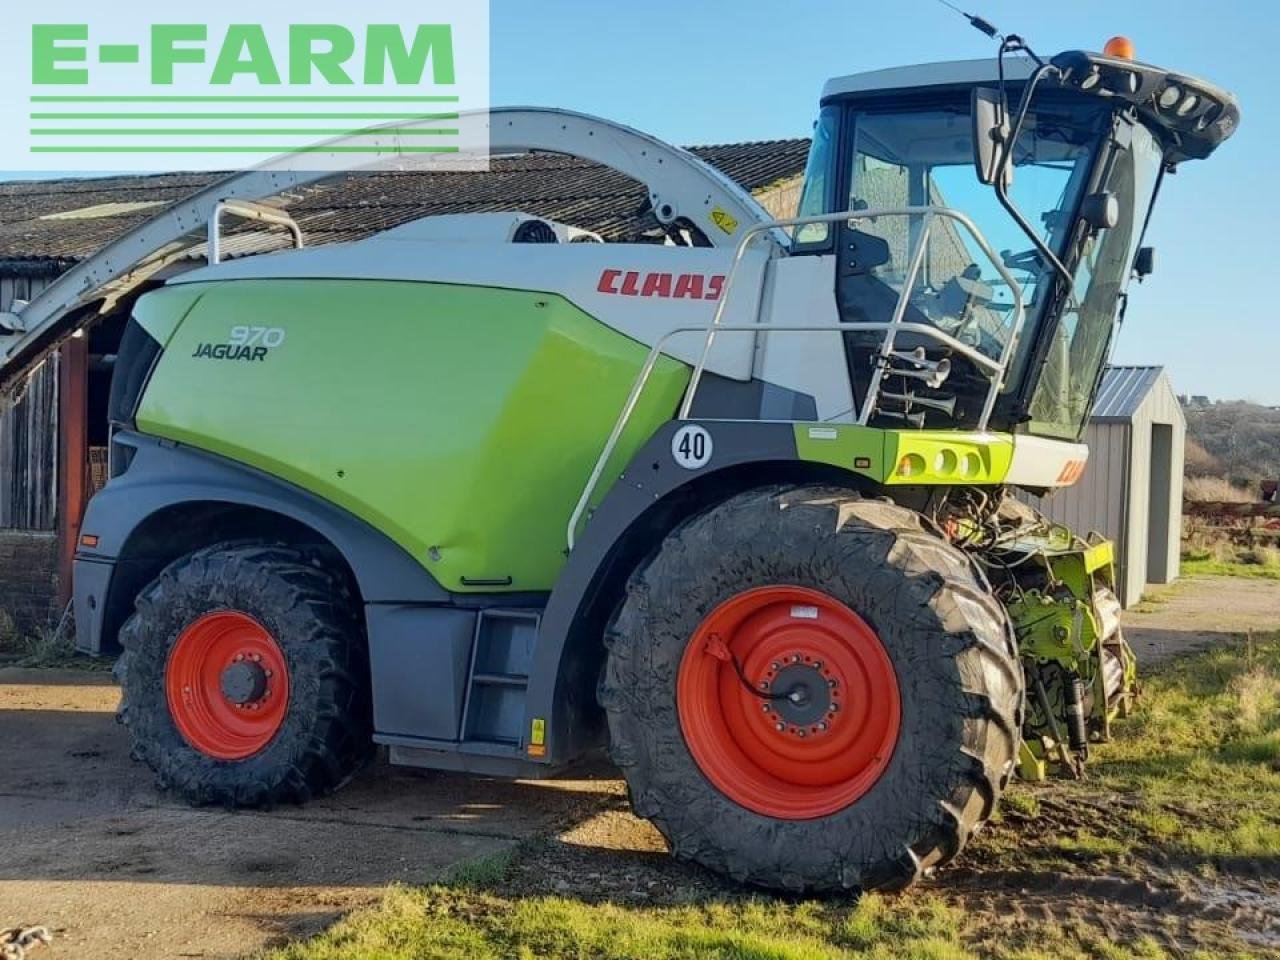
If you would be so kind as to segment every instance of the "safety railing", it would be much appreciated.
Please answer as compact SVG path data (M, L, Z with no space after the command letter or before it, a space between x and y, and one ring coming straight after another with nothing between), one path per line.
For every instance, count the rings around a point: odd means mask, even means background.
M707 334L676 417L688 421L718 333L777 333L884 332L884 337L872 380L858 410L857 423L866 426L874 413L899 333L921 335L965 357L990 375L990 384L976 428L985 432L1021 335L1025 314L1021 287L969 217L960 212L943 207L929 206L849 211L764 222L748 227L738 244L711 325L682 326L667 331L651 347L570 518L567 531L568 549L573 550L576 534L600 480L621 439L666 344L675 336L701 332ZM890 321L795 325L775 323L726 324L722 322L729 296L748 248L755 239L772 230L827 223L854 222L892 216L923 217L923 222L910 257L908 269ZM1008 333L998 358L992 358L933 325L904 320L928 247L930 236L937 218L951 219L965 229L1007 285L1012 299ZM755 310L758 316L763 298L757 297Z
M303 249L304 243L301 228L289 214L280 209L251 201L236 199L224 199L216 203L208 223L207 234L207 264L216 265L222 261L222 219L227 215L283 227L290 232L295 249Z

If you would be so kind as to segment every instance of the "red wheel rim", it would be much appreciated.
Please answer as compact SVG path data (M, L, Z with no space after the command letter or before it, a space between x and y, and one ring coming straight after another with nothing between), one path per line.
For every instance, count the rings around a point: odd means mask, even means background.
M165 672L166 695L170 713L182 737L195 749L212 758L229 761L242 760L261 752L274 738L283 723L289 703L289 675L284 653L269 632L255 619L240 612L222 611L204 615L182 630L170 652Z
M900 691L892 663L876 632L846 605L819 591L797 586L770 586L743 591L718 606L701 624L686 647L677 678L677 707L683 735L699 768L717 789L744 808L776 819L803 820L831 815L859 799L875 784L891 760L901 722ZM752 690L788 699L767 701Z

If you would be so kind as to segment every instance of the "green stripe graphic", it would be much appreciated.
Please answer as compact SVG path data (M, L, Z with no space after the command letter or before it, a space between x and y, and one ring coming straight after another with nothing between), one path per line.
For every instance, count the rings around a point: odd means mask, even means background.
M42 95L30 97L32 103L243 103L458 103L458 96L373 96L353 95L331 96L278 96L274 95L258 96L211 95L207 96L89 96Z
M275 120L354 119L448 120L459 119L457 114L425 114L404 112L388 113L171 113L58 113L35 112L30 114L31 120L142 120L149 119L172 120L199 120L203 119L236 120L270 119Z
M63 146L47 146L37 145L30 148L31 153L181 153L188 154L241 153L264 154L317 153L356 153L379 154L415 153L459 153L459 147L411 146L388 147L267 145L247 146L117 146L113 145Z
M166 128L138 129L128 128L124 129L102 128L30 129L30 134L36 136L284 136L311 135L342 136L368 135L373 136L389 135L418 136L452 136L460 134L457 128L415 128L385 127L374 129L367 128L345 129L301 128L291 129L265 128L220 128L178 129Z

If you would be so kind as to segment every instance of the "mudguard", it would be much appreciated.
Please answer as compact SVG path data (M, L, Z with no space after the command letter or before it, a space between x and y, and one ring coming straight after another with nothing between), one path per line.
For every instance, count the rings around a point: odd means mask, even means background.
M400 546L355 516L290 484L241 464L178 444L130 432L116 434L114 455L126 457L129 467L89 502L81 529L84 535L97 539L94 547L81 546L75 557L75 608L78 648L100 654L114 639L103 632L119 627L120 611L111 599L120 564L135 560L136 542L130 543L140 525L166 508L202 502L255 507L273 512L308 526L334 545L348 561L366 604L449 603L449 594Z
M529 759L559 767L600 743L602 729L591 719L597 711L595 697L603 629L612 611L599 611L600 592L612 577L626 576L642 557L632 555L646 538L633 536L645 523L658 521L652 510L692 486L716 482L718 477L749 464L761 467L798 461L794 425L787 423L712 421L671 421L659 429L636 455L585 524L544 610L529 680L523 745ZM705 430L711 441L706 462L694 469L682 467L673 453L673 439L680 430L692 426Z

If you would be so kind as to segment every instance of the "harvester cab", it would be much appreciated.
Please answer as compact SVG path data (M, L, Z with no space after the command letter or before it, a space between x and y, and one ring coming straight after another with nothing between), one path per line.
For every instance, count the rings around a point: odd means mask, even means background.
M1003 56L1000 65L977 61L892 69L832 80L824 92L800 209L801 217L849 211L855 219L817 220L795 228L793 254L828 256L834 261L839 319L846 324L898 323L915 327L890 339L874 329L845 332L849 379L862 421L886 427L986 428L1070 440L1079 437L1093 401L1129 280L1151 260L1140 245L1164 175L1185 159L1205 156L1234 131L1239 113L1230 95L1202 82L1111 54L1065 53L1048 62ZM1132 53L1119 38L1112 49Z
M1090 749L1131 706L1137 666L1121 632L1111 544L1049 523L1012 493L1044 493L1078 481L1089 456L1080 439L1132 275L1150 271L1143 235L1162 179L1182 161L1209 156L1239 122L1233 97L1207 83L1136 61L1123 45L1041 61L1010 37L997 60L895 69L831 80L823 95L797 216L776 222L740 187L689 154L621 125L564 111L513 108L459 121L487 123L494 152L552 150L609 166L644 184L659 243L604 243L584 228L515 211L424 218L352 243L312 247L282 201L322 175L263 168L233 177L175 205L71 270L3 324L0 388L10 388L63 338L109 314L128 315L111 388L111 480L87 507L74 569L77 643L90 654L119 654L123 722L162 783L196 802L255 806L302 800L342 786L380 743L396 764L506 776L549 776L606 742L628 781L635 810L664 832L675 854L758 885L815 890L898 888L951 859L990 816L1012 775L1080 774ZM222 223L234 216L289 230L296 250L226 260Z

